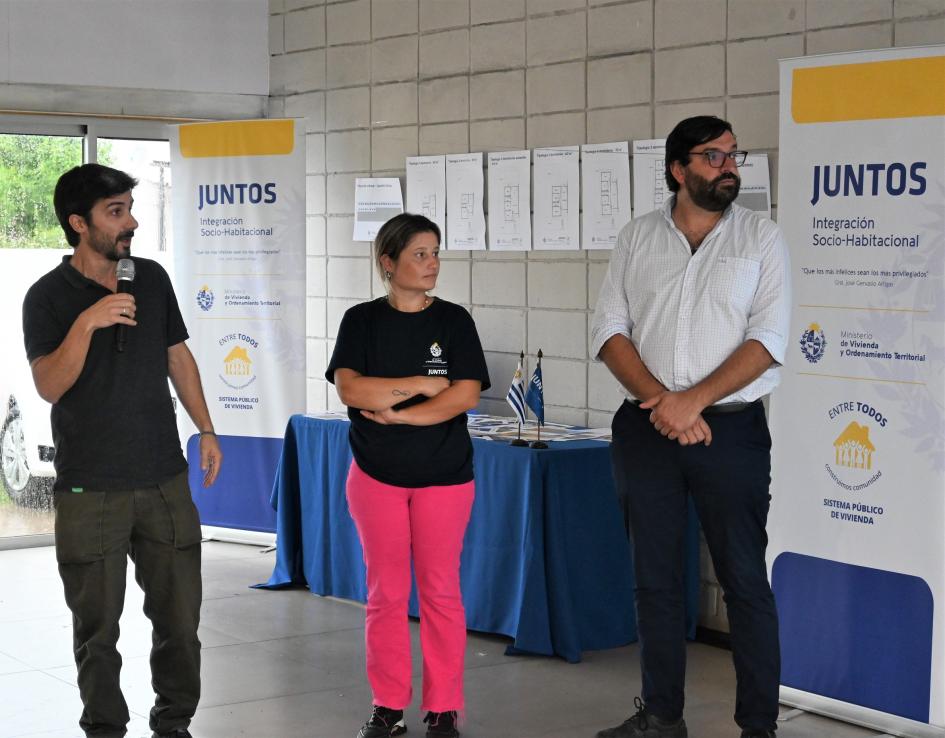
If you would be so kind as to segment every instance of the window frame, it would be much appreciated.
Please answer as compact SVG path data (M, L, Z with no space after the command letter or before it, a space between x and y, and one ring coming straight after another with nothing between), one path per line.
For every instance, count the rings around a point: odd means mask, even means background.
M186 118L176 122L158 120L72 115L0 113L0 134L52 136L66 136L82 139L83 163L97 163L98 139L118 139L164 141L170 141L170 127L178 122L189 122ZM32 547L53 546L55 541L53 532L40 534L0 537L0 551Z

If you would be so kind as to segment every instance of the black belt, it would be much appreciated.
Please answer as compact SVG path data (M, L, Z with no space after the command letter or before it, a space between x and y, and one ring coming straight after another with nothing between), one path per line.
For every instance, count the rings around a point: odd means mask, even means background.
M762 405L761 399L751 402L735 402L713 405L705 407L702 411L702 415L726 414L740 412L757 405ZM635 400L626 400L632 405L638 407L642 401L634 399Z

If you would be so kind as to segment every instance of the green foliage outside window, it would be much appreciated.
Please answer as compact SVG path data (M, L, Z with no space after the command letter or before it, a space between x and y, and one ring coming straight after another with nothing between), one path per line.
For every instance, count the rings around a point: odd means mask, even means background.
M0 248L68 248L53 208L52 198L56 181L67 170L82 163L82 142L81 138L32 135L0 135ZM98 151L100 163L109 164L110 147L103 141Z

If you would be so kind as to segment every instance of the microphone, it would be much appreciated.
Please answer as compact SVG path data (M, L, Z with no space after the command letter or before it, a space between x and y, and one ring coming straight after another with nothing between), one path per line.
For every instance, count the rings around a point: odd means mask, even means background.
M132 285L135 275L135 266L133 260L129 258L123 258L118 261L116 273L117 277L117 293L132 293ZM124 351L126 340L126 333L127 325L122 323L116 324L116 349L119 353Z

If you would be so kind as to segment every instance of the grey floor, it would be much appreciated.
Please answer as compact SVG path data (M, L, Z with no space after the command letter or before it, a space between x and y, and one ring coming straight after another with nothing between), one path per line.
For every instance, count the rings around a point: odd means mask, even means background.
M238 735L262 738L353 738L370 710L370 695L363 673L363 609L351 603L316 597L303 590L273 592L249 589L248 585L268 579L275 555L254 547L214 542L204 546L204 601L200 636L203 643L203 699L191 729L196 738L231 738ZM505 639L471 634L467 654L467 722L462 734L467 738L590 738L599 729L619 722L631 712L630 704L640 689L636 646L588 654L577 666L552 658L504 656ZM40 548L0 552L0 738L80 738L77 722L80 708L71 653L70 617L64 605L52 549ZM732 719L734 683L729 652L700 644L690 644L686 718L693 738L738 738ZM146 715L152 701L148 669L149 627L141 611L141 594L131 578L122 626L123 684L133 717L128 738L149 738ZM782 723L778 738L863 738L876 733L809 714L801 714ZM409 736L423 736L416 705L408 713Z

